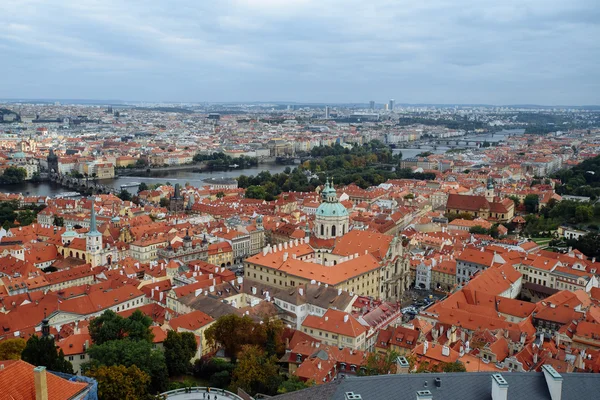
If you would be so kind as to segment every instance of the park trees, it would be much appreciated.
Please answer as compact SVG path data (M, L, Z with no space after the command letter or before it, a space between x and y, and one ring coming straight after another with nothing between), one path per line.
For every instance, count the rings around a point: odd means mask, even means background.
M66 359L62 350L58 351L54 341L54 338L50 336L44 336L40 337L33 335L28 340L21 354L21 359L33 365L40 366L45 366L48 370L53 371L73 374L73 368L71 363Z
M0 360L17 360L21 358L21 354L26 346L26 340L19 338L14 338L12 339L7 339L1 342L0 343Z
M126 337L130 340L141 340L152 341L152 334L149 328L152 323L152 319L138 310L136 311L127 318L123 318L111 310L107 310L100 316L92 320L89 327L90 335L94 344L99 345L108 341L124 339Z
M197 346L194 334L190 332L184 332L168 331L166 339L163 344L164 348L166 365L170 376L176 376L185 374L189 372L191 368L190 361L196 352Z
M127 367L120 365L102 366L88 370L85 375L94 378L98 383L98 395L101 400L135 400L147 398L147 388L150 381L150 376L146 373L134 365Z
M163 391L167 388L168 376L168 372L164 354L159 350L153 350L151 342L144 340L135 341L127 338L119 340L111 340L99 345L94 344L88 351L91 361L81 367L86 372L102 366L116 366L121 365L127 367L135 365L150 376L150 380L148 388L149 392L154 393L158 393Z
M527 212L532 213L533 213L537 212L539 205L539 196L536 194L528 194L525 198L523 202L524 205Z
M269 355L259 347L254 345L246 345L241 348L240 357L234 370L232 376L231 388L237 391L238 387L249 393L276 394L280 384L283 380L279 373L279 368L277 364L277 358Z

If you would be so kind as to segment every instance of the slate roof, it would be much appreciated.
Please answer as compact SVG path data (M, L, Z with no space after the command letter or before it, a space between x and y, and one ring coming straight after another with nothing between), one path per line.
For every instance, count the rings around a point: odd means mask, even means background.
M327 384L283 395L273 397L273 399L292 400L320 399L325 400L344 400L344 394L349 391L361 395L364 400L385 400L389 399L406 400L414 400L418 390L431 390L434 400L492 400L492 374L488 372L473 372L471 373L443 373L387 375L360 377L346 377ZM502 377L508 382L508 400L551 400L546 380L542 372L537 373L501 372ZM596 398L596 394L600 389L600 380L597 375L585 373L563 373L562 394L562 400L572 400ZM441 378L441 388L436 388L434 378Z

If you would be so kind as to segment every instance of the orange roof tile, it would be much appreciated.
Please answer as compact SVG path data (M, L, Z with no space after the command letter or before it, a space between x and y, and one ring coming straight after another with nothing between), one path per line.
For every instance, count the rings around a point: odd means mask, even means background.
M34 366L22 360L16 360L14 361L0 361L0 365L4 365L4 369L0 369L0 393L3 399L36 399L34 379ZM63 379L46 371L46 376L48 392L48 398L52 400L67 400L84 391L89 386L85 383L73 382Z
M359 323L352 315L338 310L328 309L322 317L311 315L307 316L302 325L304 327L323 330L337 334L355 338L366 332L367 328Z

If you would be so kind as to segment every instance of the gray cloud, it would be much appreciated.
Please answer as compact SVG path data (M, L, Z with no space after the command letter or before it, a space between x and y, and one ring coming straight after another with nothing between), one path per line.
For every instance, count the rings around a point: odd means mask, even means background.
M0 97L37 98L118 98L130 100L223 101L278 100L328 102L385 102L389 97L405 103L478 103L599 104L600 74L597 67L600 58L600 8L595 0L505 0L501 2L474 0L430 0L419 2L400 0L361 1L351 0L223 0L216 2L181 0L167 2L155 0L90 0L49 2L44 0L3 0L0 4L0 72L5 77Z

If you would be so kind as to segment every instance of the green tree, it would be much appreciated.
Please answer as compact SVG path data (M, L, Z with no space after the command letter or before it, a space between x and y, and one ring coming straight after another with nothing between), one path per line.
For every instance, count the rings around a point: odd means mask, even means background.
M442 363L440 366L441 372L466 372L466 368L463 363L459 361L454 361L456 362L452 362Z
M247 187L245 193L245 198L261 199L265 199L267 195L265 188L261 186L257 186L253 185Z
M265 352L257 346L245 345L240 353L240 357L233 372L232 378L231 389L236 392L239 387L249 394L264 393L262 394L272 395L276 394L279 386L283 378L279 375L279 368L277 365L277 358L273 356L269 357Z
M245 188L249 186L249 179L248 177L244 175L240 175L238 178L238 187L243 188Z
M89 332L94 344L100 345L111 340L117 340L125 338L126 332L124 329L123 318L111 310L107 310L101 315L91 320L89 327Z
M148 185L144 182L141 182L139 186L138 187L138 193L142 191L148 190L149 189Z
M42 182L41 174L38 172L36 172L32 174L30 181L34 183L37 183Z
M0 343L0 360L17 360L21 358L21 354L26 346L26 340L19 338L15 338L13 339L7 339L1 342Z
M37 213L31 210L22 210L24 211L19 211L17 215L17 222L18 222L20 226L26 226L36 221L36 219Z
M63 217L55 216L53 221L53 225L60 227L63 227L64 225L64 219Z
M278 394L283 394L292 392L304 389L314 385L315 383L314 381L304 382L295 375L291 375L288 379L282 382L277 390Z
M582 204L577 206L575 210L575 218L578 223L585 222L587 222L591 220L594 214L594 210L592 206L588 204Z
M494 238L498 238L500 236L499 231L499 226L498 224L494 224L490 229L488 234Z
M218 191L220 192L217 192L216 197L218 199L220 199L224 197L225 195L226 194L222 191Z
M396 361L400 354L395 351L389 351L384 354L382 354L375 352L371 353L367 359L366 372L367 375L375 375L396 374Z
M5 229L9 229L15 225L13 224L17 217L17 213L14 211L18 209L18 204L15 202L4 202L0 204L0 223Z
M284 328L283 322L278 319L273 319L265 318L262 324L258 327L264 331L265 341L265 348L267 356L282 356L285 352L285 345L282 340L282 335Z
M477 225L470 228L469 232L473 234L480 234L485 235L489 233L488 230L479 225Z
M143 340L151 343L153 336L150 327L152 323L152 319L138 310L133 313L127 318L123 318L111 310L107 310L101 315L93 319L90 323L89 329L90 335L94 344L99 345L109 341L127 338L134 341Z
M0 178L0 183L9 184L16 184L24 182L27 175L27 171L23 168L17 167L9 167L4 170L3 174Z
M170 376L176 376L189 373L191 367L190 360L196 354L197 346L194 333L188 332L183 332L181 333L171 330L167 332L167 337L163 344L166 364Z
M161 198L160 199L159 203L160 207L168 207L170 203L170 200L167 198L163 198L165 197Z
M159 393L166 390L168 381L168 372L163 352L159 350L153 350L151 342L144 340L135 341L128 339L112 340L99 345L95 344L89 348L88 353L91 359L89 363L83 364L82 368L84 372L102 366L109 366L122 365L126 367L135 365L148 374L151 379L149 389L150 393Z
M62 350L58 351L53 338L51 337L39 337L34 335L29 338L23 351L21 354L21 359L36 366L45 366L48 370L73 374L73 368L71 363L66 359Z
M520 205L521 201L519 197L514 195L512 196L508 196L508 198L512 200L514 203L516 208L517 207Z
M140 158L136 160L135 167L138 168L145 168L148 166L148 162L147 160L143 158Z
M530 194L525 197L523 203L527 212L532 213L538 212L537 211L539 204L539 196L535 194Z
M125 189L121 189L121 190L117 197L124 201L131 201L132 197L131 193L127 190Z
M226 388L231 384L231 373L228 371L223 371L217 372L210 376L209 380L209 384L211 387Z
M100 400L134 400L145 399L147 396L147 389L150 382L150 376L135 365L128 367L121 365L113 366L101 366L87 371L85 375L95 379L98 383L98 396Z
M231 357L234 362L243 345L250 344L256 344L260 343L264 344L264 340L257 339L260 330L248 316L240 317L234 314L230 314L221 317L205 331L205 337L209 346L215 348L218 346L222 347L226 354Z
M597 232L591 232L581 237L577 240L573 240L567 241L567 243L580 251L588 257L593 257L600 258L600 234Z

